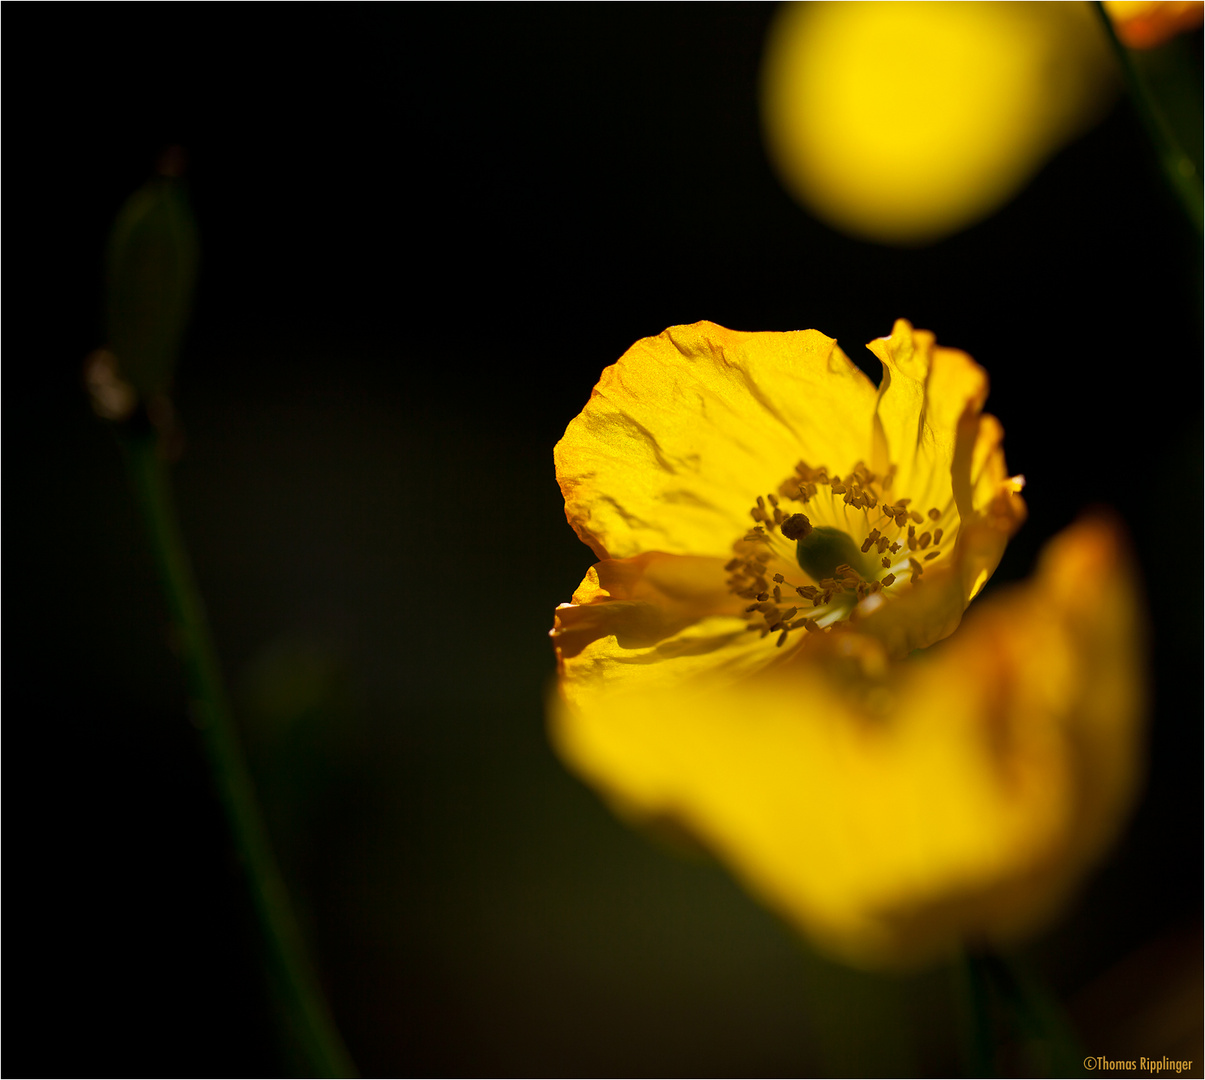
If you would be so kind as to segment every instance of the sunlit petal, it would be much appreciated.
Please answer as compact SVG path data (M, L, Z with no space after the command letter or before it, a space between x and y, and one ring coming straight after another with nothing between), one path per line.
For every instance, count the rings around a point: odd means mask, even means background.
M787 664L744 680L710 677L660 693L649 689L590 695L554 707L554 735L562 755L624 813L638 820L673 818L726 860L751 889L834 955L869 967L913 964L945 955L965 944L1006 943L1048 921L1116 835L1142 775L1143 632L1134 574L1114 524L1094 519L1067 531L1049 546L1032 581L983 603L957 635L919 660L891 662L877 639L855 633L824 635Z

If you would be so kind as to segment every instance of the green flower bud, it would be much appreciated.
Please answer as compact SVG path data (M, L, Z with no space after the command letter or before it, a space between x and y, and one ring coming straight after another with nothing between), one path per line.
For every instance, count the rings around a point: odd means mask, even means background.
M167 155L158 174L128 199L119 214L109 239L107 272L107 347L115 357L122 378L144 402L165 393L170 385L180 345L190 312L198 255L196 228L175 160Z

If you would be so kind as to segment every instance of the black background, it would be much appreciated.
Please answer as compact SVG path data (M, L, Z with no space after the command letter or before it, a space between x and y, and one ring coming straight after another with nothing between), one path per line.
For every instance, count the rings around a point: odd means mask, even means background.
M272 1075L296 1069L278 1041L240 883L192 728L159 594L112 433L92 416L80 385L81 359L101 342L102 248L113 217L167 145L182 145L204 252L196 308L176 382L185 449L175 472L179 506L266 811L340 1024L366 1075L892 1075L957 1069L956 1014L945 973L881 980L820 961L710 863L676 857L626 829L555 761L543 738L543 702L554 667L545 632L592 559L565 524L550 451L602 370L638 338L703 317L740 330L821 328L871 371L862 345L903 315L988 368L1011 470L1027 475L1030 515L995 580L1023 578L1044 541L1094 503L1116 506L1133 534L1152 608L1155 710L1146 796L1114 858L1027 957L1074 1013L1091 1053L1172 1053L1172 1037L1139 1047L1105 1043L1171 993L1200 1051L1201 467L1200 245L1162 188L1140 126L1124 101L992 219L927 249L899 250L848 240L810 219L779 187L760 145L755 82L770 5L180 6L10 8L6 122L6 488L7 1072L31 1075Z

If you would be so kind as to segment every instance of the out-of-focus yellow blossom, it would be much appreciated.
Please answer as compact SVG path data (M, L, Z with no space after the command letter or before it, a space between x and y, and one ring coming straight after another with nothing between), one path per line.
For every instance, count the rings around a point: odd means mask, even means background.
M1161 44L1177 34L1200 26L1205 16L1205 3L1200 0L1104 0L1104 6L1121 41L1128 47L1138 49L1152 48Z
M622 688L658 690L718 670L734 678L779 662L854 622L895 657L929 645L954 631L967 605L989 577L1025 513L1019 481L1006 473L999 422L982 412L988 377L964 352L936 346L933 335L899 319L890 336L869 343L884 371L878 390L831 339L814 330L785 333L742 333L707 323L676 327L639 342L607 370L554 452L569 523L602 561L591 569L570 603L559 607L553 632L564 696L571 704Z
M768 150L787 188L812 212L835 227L875 241L909 244L931 242L982 219L1011 198L1058 148L1097 121L1112 97L1113 63L1103 29L1086 3L802 3L785 5L768 37L763 70L762 109Z
M668 820L691 831L728 864L750 889L833 955L863 967L906 966L942 958L963 946L1002 946L1043 926L1115 837L1140 779L1143 666L1141 619L1133 577L1114 524L1093 518L1067 530L1047 547L1033 579L978 604L958 633L935 648L902 662L890 661L880 641L855 631L825 635L780 667L737 681L711 674L686 685L583 695L554 705L553 733L562 756L624 814L639 821Z

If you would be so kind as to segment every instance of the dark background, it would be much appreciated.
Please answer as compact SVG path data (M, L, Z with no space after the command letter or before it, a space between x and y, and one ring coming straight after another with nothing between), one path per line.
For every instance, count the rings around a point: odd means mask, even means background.
M639 337L703 317L741 330L820 328L866 365L865 343L903 315L988 368L1011 470L1027 475L1030 515L995 580L1026 576L1042 543L1095 502L1116 506L1131 529L1151 600L1155 704L1147 794L1124 840L1063 921L1027 951L1028 961L1072 1011L1089 1053L1201 1056L1201 419L1200 244L1163 190L1140 126L1124 102L992 219L927 249L895 250L848 240L810 219L779 187L760 146L755 83L770 5L16 7L7 12L5 484L8 1073L30 1075L275 1075L296 1068L278 1041L242 887L200 753L156 581L112 432L92 415L80 384L81 359L101 342L103 243L115 214L167 145L182 145L204 252L195 313L178 372L176 402L186 441L175 475L179 507L266 812L343 1033L365 1075L899 1075L957 1070L957 1014L946 973L876 979L820 961L710 863L673 854L624 827L554 759L543 738L543 702L554 668L546 630L592 560L565 523L550 451L602 370Z

